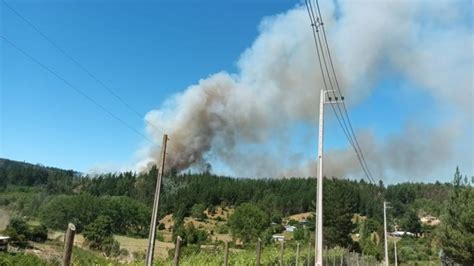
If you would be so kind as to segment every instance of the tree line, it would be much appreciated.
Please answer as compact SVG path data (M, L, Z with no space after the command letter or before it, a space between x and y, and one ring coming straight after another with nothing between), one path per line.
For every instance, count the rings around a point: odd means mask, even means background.
M9 206L24 215L38 218L46 227L54 229L64 229L68 222L74 222L78 230L88 232L95 228L107 228L110 233L143 236L147 236L157 173L156 166L143 173L126 172L86 176L71 170L58 169L1 159L0 164L0 193L0 205ZM385 186L381 181L377 184L371 184L361 180L351 180L328 178L324 179L324 243L329 247L342 246L381 258L382 254L381 241L383 220L382 203L385 199L392 203L393 208L389 213L390 227L397 226L417 234L432 233L432 228L421 227L418 215L429 214L442 217L447 224L452 223L452 227L443 227L445 237L462 225L468 237L473 237L467 222L460 225L455 221L473 217L472 201L465 201L472 198L472 181L461 175L457 169L454 183L404 183ZM183 234L193 243L207 239L207 235L195 228L185 227L182 218L193 215L198 216L204 210L213 210L216 206L236 208L236 216L229 218L228 225L234 235L251 243L258 237L267 238L280 230L282 217L303 212L314 212L316 186L313 178L254 179L232 178L209 173L181 174L172 171L164 177L160 202L160 217L171 213L175 219L175 234ZM250 217L259 217L259 223L250 225L242 223ZM299 230L295 235L308 241L311 234ZM448 212L447 208L454 209L461 206L471 211ZM310 216L307 230L314 230L314 216ZM250 233L241 230L244 226L260 229ZM364 218L354 223L354 213ZM452 257L457 257L447 247L444 251ZM359 240L354 242L351 236L359 233ZM280 227L272 227L272 223L280 223ZM453 243L440 241L449 245Z

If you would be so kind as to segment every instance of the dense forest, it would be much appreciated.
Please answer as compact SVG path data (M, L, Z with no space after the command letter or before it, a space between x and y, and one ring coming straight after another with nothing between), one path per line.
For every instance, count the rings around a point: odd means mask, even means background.
M147 237L152 203L156 183L157 169L153 168L145 173L123 172L89 176L70 170L65 170L3 159L0 159L0 205L8 208L23 217L38 219L48 229L63 230L69 221L75 223L79 232L90 230L107 222L110 233L140 237ZM392 208L389 212L389 228L413 232L416 236L426 236L420 240L410 239L403 240L414 245L426 246L426 240L432 246L433 238L443 234L442 230L453 230L444 225L435 232L434 228L420 223L419 217L428 215L455 219L457 214L445 212L448 204L465 204L466 211L463 219L474 218L474 208L472 202L472 178L463 177L457 169L454 181L449 183L404 183L385 186L381 180L377 185L365 181L328 178L324 179L324 243L329 248L338 246L372 255L380 259L383 251L380 237L383 233L383 201L390 201ZM241 215L244 220L246 215L259 215L264 222L261 232L255 232L255 236L269 240L278 229L272 228L269 223L282 225L284 217L300 213L314 212L315 180L311 178L258 179L229 178L208 173L192 174L179 174L172 172L164 176L159 210L161 218L170 213L175 221L174 234L183 234L195 228L186 228L181 221L186 217L192 216L201 209L212 212L217 208L236 208L235 217L229 220L229 226L234 236L239 236L239 223L236 219ZM307 230L314 230L314 216L310 215ZM445 247L451 258L456 258L456 254ZM310 240L310 234L304 234L299 238ZM354 223L354 217L364 217L359 221ZM354 242L353 234L359 235L359 239ZM469 200L459 198L464 193ZM432 255L431 249L425 252ZM249 237L251 243L255 238Z

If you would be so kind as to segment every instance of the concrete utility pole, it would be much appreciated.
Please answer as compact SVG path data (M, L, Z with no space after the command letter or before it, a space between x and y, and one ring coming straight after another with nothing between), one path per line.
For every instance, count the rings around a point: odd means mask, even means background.
M158 170L158 173L153 205L149 236L148 239L148 244L146 258L146 262L145 260L147 266L152 266L153 264L154 249L155 245L156 227L158 212L159 203L161 186L164 170L167 143L168 139L168 135L164 133L163 137L161 149L161 164Z
M323 204L322 200L323 196L323 145L324 123L324 112L325 94L325 90L321 90L320 95L319 125L318 147L317 182L317 188L316 211L316 222L315 253L316 256L315 261L315 266L322 266L322 262L323 258L322 254L323 248L323 210L322 212Z
M387 226L386 209L390 207L388 207L389 202L384 201L383 204L384 210L383 208L384 214L384 242L385 256L384 265L387 266L389 265L388 252L388 245Z
M319 124L318 157L317 187L316 206L316 223L315 252L315 266L323 266L323 164L324 130L324 104L335 104L342 103L344 98L342 96L339 100L336 96L334 100L330 97L328 101L326 101L326 94L329 92L334 92L334 90L321 89L320 96Z

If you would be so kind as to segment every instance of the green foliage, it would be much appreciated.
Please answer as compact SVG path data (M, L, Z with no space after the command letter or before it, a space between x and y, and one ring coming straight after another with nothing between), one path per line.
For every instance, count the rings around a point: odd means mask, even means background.
M374 257L378 259L382 259L383 247L383 224L375 219L369 218L362 221L359 225L359 245L363 253Z
M194 204L191 210L191 215L198 220L203 220L207 218L206 214L204 213L206 209L205 205L203 204L201 204L197 203L199 204Z
M7 235L11 238L10 242L14 245L24 247L27 245L27 241L29 240L37 242L43 242L47 240L48 235L48 231L46 226L42 225L37 226L29 227L25 219L18 217L13 217L10 221L3 233Z
M14 253L0 252L0 265L3 266L14 266L18 265L33 266L47 266L51 264L48 262L34 255L25 253Z
M95 220L99 215L108 216L113 222L113 233L146 236L148 232L150 210L142 203L127 197L97 197L85 194L78 195L61 195L50 198L40 209L40 220L46 225L51 228L61 230L70 222L75 224L78 232L81 232L85 226Z
M301 227L297 227L294 231L293 234L294 239L298 241L305 240L306 240L309 235L305 232L307 231Z
M26 245L30 235L29 229L27 224L25 220L19 217L13 217L10 221L5 230L4 233L10 237L10 242L14 245L22 246L22 247Z
M230 228L233 236L242 240L243 243L248 243L252 241L256 241L258 237L261 237L263 233L270 225L270 221L267 214L255 205L248 203L244 203L236 208L234 213L230 218L228 222Z
M323 225L325 245L332 248L336 246L349 247L353 245L351 235L357 226L352 221L352 219L354 212L358 207L358 201L353 199L358 199L358 194L355 188L348 182L343 180L341 181L334 179L330 179L325 182L323 203L325 207L323 211Z
M120 250L119 242L113 239L112 220L108 216L104 216L100 215L91 224L87 225L83 233L88 245L91 249L104 251L107 256L114 255L118 255Z
M4 189L11 185L24 186L37 186L46 185L53 190L51 192L57 192L61 189L56 189L57 181L61 183L69 183L69 186L64 190L70 191L71 185L78 175L77 173L71 170L66 170L38 165L4 159L0 159L0 188ZM59 185L64 188L64 184Z
M287 224L290 225L295 226L299 224L298 221L294 220L295 219L290 219Z
M411 232L417 235L420 233L422 228L421 223L415 211L414 211L410 209L406 212L404 216L400 221L400 227L405 231Z
M173 241L176 241L177 236L181 236L183 246L190 245L199 245L208 240L208 233L204 230L199 229L195 228L194 224L193 223L189 223L184 226L182 225L176 227L176 229L173 234Z
M469 184L463 184L458 167L454 176L453 189L443 215L441 226L439 229L439 235L441 242L442 249L446 256L458 263L465 265L474 265L474 190Z
M408 236L404 236L401 240L397 242L397 249L398 259L399 263L403 263L423 261L428 261L437 258L438 253L432 249L432 244L433 240L429 237L423 238L416 238ZM390 247L393 251L393 245L391 242ZM390 260L394 261L393 254Z
M38 225L40 226L34 226L31 230L29 237L30 240L37 242L44 242L47 240L48 236L48 230L46 226L42 224Z

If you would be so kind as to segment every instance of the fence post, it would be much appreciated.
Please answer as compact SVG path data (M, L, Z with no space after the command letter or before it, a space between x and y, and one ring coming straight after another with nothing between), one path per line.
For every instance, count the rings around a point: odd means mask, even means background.
M71 259L74 241L75 233L76 229L74 224L70 223L69 222L68 227L66 232L64 250L63 266L67 266L71 265Z
M175 251L174 260L173 265L175 266L179 266L180 249L181 243L181 238L179 235L176 240Z
M228 266L228 253L229 251L228 242L225 242L224 257L224 266Z
M261 240L262 239L258 238L256 248L256 266L260 266L261 250Z
M344 250L343 250L341 255L340 266L343 266L344 252Z
M296 266L300 265L299 264L299 258L300 248L300 244L301 243L297 242L296 257L295 262Z
M283 266L284 264L283 260L284 254L284 241L281 241L280 252L280 264L278 265Z
M311 242L312 244L311 238L308 244L308 250L307 257L307 261L306 265L308 266L310 265L311 249Z

